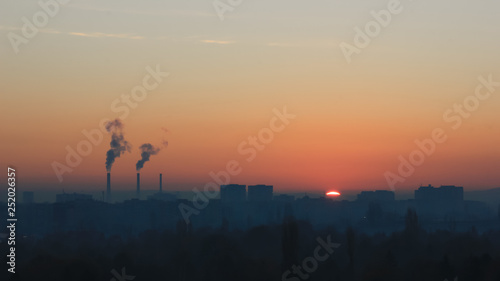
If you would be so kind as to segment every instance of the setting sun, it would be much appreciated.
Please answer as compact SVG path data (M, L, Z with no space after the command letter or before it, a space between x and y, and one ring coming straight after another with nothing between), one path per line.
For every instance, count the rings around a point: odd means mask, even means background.
M328 196L339 196L341 195L340 192L334 191L330 191L325 194Z

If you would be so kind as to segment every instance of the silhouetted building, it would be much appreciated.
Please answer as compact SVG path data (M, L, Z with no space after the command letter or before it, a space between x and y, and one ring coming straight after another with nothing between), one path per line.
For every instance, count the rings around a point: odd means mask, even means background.
M246 199L246 185L230 184L228 185L221 185L220 188L220 197L222 202L238 202L245 201Z
M148 196L148 200L153 200L170 201L175 201L177 200L177 196L175 194L169 193L159 192L152 195Z
M56 202L59 203L69 202L73 201L77 201L92 200L92 195L84 194L80 194L76 193L68 194L65 193L61 194L57 194L56 197Z
M253 201L251 202L258 201L272 201L273 197L273 186L271 185L255 185L251 186L248 186L248 201Z
M422 201L434 201L459 203L463 202L464 196L463 187L451 186L442 186L438 188L433 187L431 184L427 186L422 186L417 190L415 190L415 200Z
M357 199L358 201L369 202L378 202L395 201L395 194L393 191L381 190L378 190L374 191L363 191L359 194L357 195Z
M31 204L34 203L34 192L28 191L24 192L23 193L23 203L27 204Z
M294 201L294 199L295 199L293 195L283 194L279 194L281 195L277 195L273 197L273 200L276 201Z

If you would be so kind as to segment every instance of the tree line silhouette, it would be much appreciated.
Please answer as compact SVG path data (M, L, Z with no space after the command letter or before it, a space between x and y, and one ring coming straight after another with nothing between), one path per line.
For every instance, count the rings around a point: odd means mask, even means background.
M416 211L408 210L403 231L387 234L376 234L370 235L360 232L354 226L340 231L334 225L315 230L307 221L296 220L292 215L287 215L281 224L257 226L246 231L231 229L226 220L219 227L195 229L183 221L179 221L175 231L148 230L137 236L124 237L116 236L105 237L102 233L89 231L56 233L40 238L26 237L20 239L16 249L16 274L7 273L5 280L58 280L71 281L110 280L114 277L110 272L114 269L119 272L124 267L128 275L135 276L134 280L205 280L209 281L282 280L282 273L312 254L317 244L316 238L330 235L333 241L341 244L329 258L319 263L317 270L309 275L308 280L365 280L369 281L432 280L440 281L457 279L461 281L500 281L500 231L491 231L479 234L473 228L466 232L456 233L448 230L428 232L420 228ZM0 247L3 254L8 250L5 242ZM301 280L296 276L287 280ZM3 266L8 262L4 256Z

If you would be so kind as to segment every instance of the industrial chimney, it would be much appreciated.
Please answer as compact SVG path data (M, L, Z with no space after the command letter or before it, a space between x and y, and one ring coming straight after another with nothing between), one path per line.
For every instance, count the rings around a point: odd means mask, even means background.
M137 186L136 195L137 199L140 199L140 173L137 173Z
M159 176L159 191L161 194L162 190L162 173L160 173Z
M109 203L111 203L111 198L110 181L110 174L108 171L107 176L107 180L106 197L106 201Z

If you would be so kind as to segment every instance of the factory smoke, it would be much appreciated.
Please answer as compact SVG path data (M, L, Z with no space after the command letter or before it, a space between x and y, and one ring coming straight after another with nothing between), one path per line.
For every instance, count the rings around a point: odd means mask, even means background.
M151 155L155 155L159 153L160 149L161 148L155 147L149 143L145 143L147 144L144 144L139 147L141 151L141 155L142 159L137 162L136 166L136 170L139 171L142 169L145 163L145 162L149 161Z
M123 124L119 119L115 119L115 120L108 122L105 127L107 131L111 133L111 137L110 148L106 154L106 168L109 173L113 164L116 158L128 151L129 153L131 148L128 142L124 139L123 132Z
M168 146L168 140L167 142L164 138L162 141L163 148ZM169 130L164 127L161 128L164 133L169 133Z

